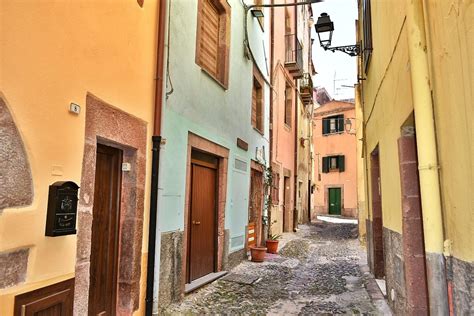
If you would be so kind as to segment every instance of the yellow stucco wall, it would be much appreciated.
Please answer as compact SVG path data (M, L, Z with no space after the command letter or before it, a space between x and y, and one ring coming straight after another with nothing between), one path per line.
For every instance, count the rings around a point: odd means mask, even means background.
M474 198L472 192L474 185L474 131L472 121L474 110L472 95L473 87L472 74L474 73L473 36L474 6L473 1L425 1L425 16L428 39L428 52L430 59L431 78L441 178L441 188L445 234L444 238L452 241L452 255L460 259L470 261L474 259L473 235L474 215ZM366 139L368 166L370 172L370 154L378 143L380 151L382 205L384 226L400 233L402 229L401 198L397 140L400 136L400 128L413 111L410 70L405 19L406 14L405 1L372 1L372 18L373 52L366 79L361 86L365 120L367 121L366 132ZM367 196L370 202L370 173ZM359 36L362 37L362 25L359 25ZM372 208L369 202L369 219Z
M57 181L70 180L80 184L84 143L85 107L86 94L90 92L104 101L148 122L148 140L152 132L152 124L156 59L157 1L146 1L142 9L135 0L75 1L53 0L44 1L26 0L18 1L0 0L0 92L5 99L22 137L31 167L34 187L34 200L32 205L19 209L7 209L0 216L0 252L31 246L28 266L27 279L25 284L0 291L0 315L10 315L13 307L13 296L73 276L76 252L76 235L52 238L44 236L48 190L49 185ZM143 250L147 252L149 188L148 175L146 181ZM82 106L81 112L78 116L68 112L71 101ZM59 170L59 175L53 175L53 169ZM147 176L151 169L147 164Z
M425 21L428 40L435 118L437 130L438 153L440 169L442 204L444 220L445 238L452 242L452 255L466 261L474 261L474 164L474 125L472 120L474 116L473 81L474 69L474 1L470 0L461 1L425 1Z

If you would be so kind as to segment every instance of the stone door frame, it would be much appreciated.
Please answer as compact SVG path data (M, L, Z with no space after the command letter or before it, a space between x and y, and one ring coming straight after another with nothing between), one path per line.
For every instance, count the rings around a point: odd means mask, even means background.
M131 171L122 173L120 209L119 246L117 285L117 314L124 315L130 315L138 309L139 305L142 247L145 181L146 169L147 123L106 103L91 94L86 95L85 136L80 195L78 206L77 250L75 270L74 315L88 315L91 243L96 160L97 143L103 144L123 150L123 162L132 164Z

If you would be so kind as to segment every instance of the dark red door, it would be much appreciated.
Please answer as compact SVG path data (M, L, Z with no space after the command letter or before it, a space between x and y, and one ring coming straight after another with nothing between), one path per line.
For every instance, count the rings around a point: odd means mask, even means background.
M211 156L206 157L202 154L198 154L200 159L193 159L191 166L191 207L189 227L190 234L188 258L188 282L192 281L215 271L216 235L216 209L217 205L216 200L217 192L217 160Z
M98 144L97 149L96 169L94 195L91 249L90 276L89 299L89 315L115 315L116 297L117 289L118 243L120 204L122 150Z

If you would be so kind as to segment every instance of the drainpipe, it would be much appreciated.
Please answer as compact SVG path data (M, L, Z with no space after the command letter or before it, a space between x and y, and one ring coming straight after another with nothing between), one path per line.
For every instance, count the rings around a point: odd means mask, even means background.
M163 93L163 79L164 53L165 33L166 11L166 0L159 0L158 5L158 13L159 19L158 24L157 51L156 89L155 96L154 130L152 138L152 165L149 222L148 250L147 267L146 292L145 307L145 316L151 316L153 313L153 297L154 289L155 267L156 244L157 222L158 187L160 156L161 132L162 105Z
M426 265L428 277L428 284L430 315L449 315L445 262L443 251L444 238L438 162L433 105L430 84L430 78L422 0L406 0L407 6L407 15L408 41L412 89L416 128L416 134L422 209L426 258Z

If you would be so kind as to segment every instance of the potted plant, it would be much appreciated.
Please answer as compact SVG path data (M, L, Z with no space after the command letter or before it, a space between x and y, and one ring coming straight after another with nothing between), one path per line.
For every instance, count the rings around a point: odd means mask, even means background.
M267 251L270 253L274 254L278 253L278 248L279 240L277 240L281 238L281 235L275 234L270 234L267 240L266 241Z
M262 246L252 246L251 248L250 246L251 257L251 261L256 262L263 262L265 258L265 254L267 250L267 248Z

